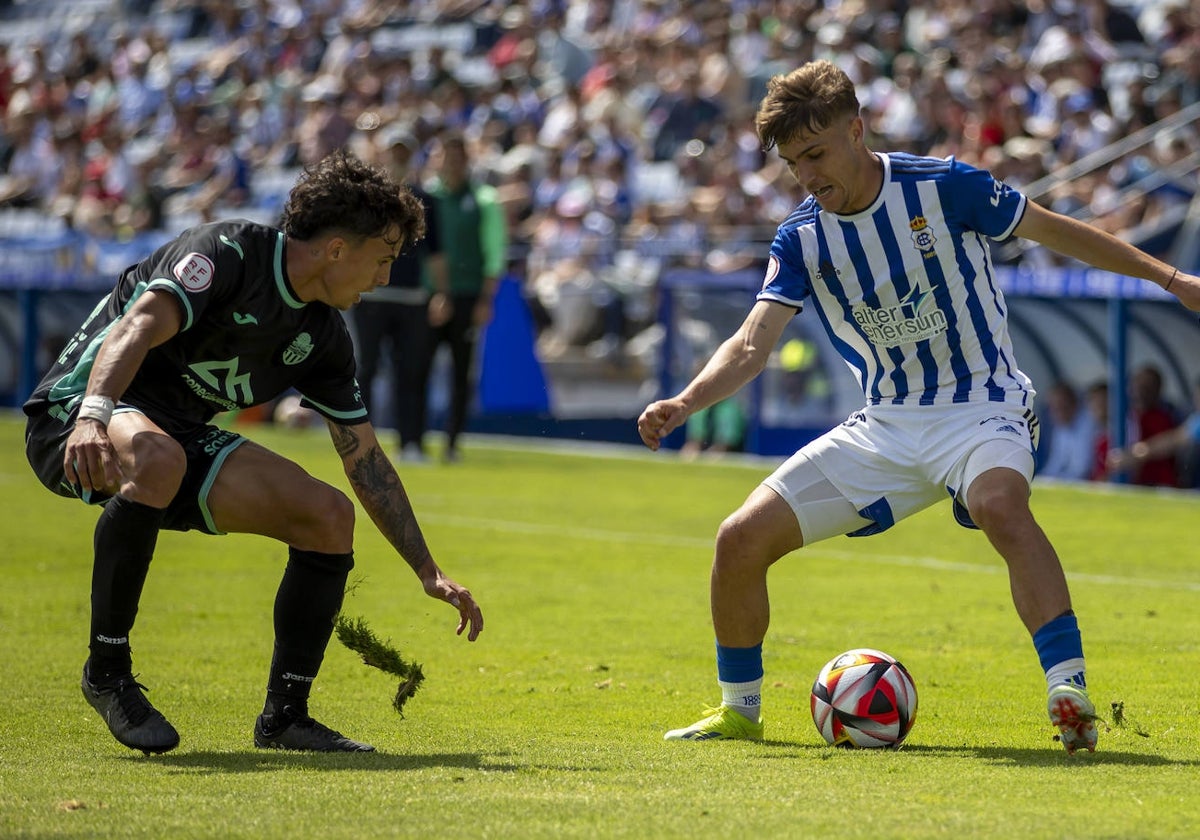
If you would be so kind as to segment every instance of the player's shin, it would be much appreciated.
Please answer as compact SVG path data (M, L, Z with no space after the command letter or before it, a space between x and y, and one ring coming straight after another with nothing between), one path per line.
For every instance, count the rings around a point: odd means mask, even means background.
M353 554L328 554L290 548L288 563L274 603L275 647L270 671L264 714L271 715L288 705L306 711L308 697L333 631L334 621L341 608L347 577L353 566Z
M132 668L129 635L135 620L142 591L165 512L117 495L108 502L100 516L94 532L94 562L92 579L89 673L94 682L130 673Z

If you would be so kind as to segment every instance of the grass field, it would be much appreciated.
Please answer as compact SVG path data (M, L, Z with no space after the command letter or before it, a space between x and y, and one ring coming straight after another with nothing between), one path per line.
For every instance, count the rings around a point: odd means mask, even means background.
M78 692L86 641L93 510L46 493L24 463L18 418L0 417L0 837L225 838L260 837L608 837L1133 838L1200 837L1200 547L1194 537L1200 496L1038 486L1034 509L1065 560L1088 655L1091 693L1099 708L1123 703L1125 725L1102 732L1099 752L1069 757L1051 739L1037 657L1009 602L1003 566L980 535L957 527L944 503L876 538L831 540L787 558L772 570L773 621L766 643L766 743L663 743L662 731L694 721L705 704L718 701L706 592L712 533L769 469L768 462L685 464L671 455L621 449L587 454L469 439L463 463L403 470L430 544L444 568L478 595L487 627L474 645L455 635L456 613L422 594L412 574L362 517L347 615L359 616L425 668L426 682L400 719L389 705L395 683L333 641L311 704L316 717L380 750L372 755L334 756L264 753L251 746L271 649L271 604L287 552L260 538L163 533L134 634L135 670L183 737L177 751L151 759L118 746ZM809 685L824 661L858 645L883 648L906 663L920 691L918 720L903 750L846 752L825 747L808 716ZM339 486L346 485L325 434L249 431Z

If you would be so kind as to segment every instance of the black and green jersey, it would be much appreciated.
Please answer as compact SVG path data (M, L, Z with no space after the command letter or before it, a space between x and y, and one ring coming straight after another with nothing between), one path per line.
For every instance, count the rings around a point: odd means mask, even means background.
M352 342L340 312L326 304L298 301L286 275L284 234L280 230L246 221L230 221L194 227L122 273L115 287L97 306L73 335L51 369L23 407L27 414L72 408L83 396L97 350L112 327L142 294L153 288L174 294L183 312L183 327L176 336L151 351L121 400L145 413L169 433L207 422L217 413L266 403L295 387L306 403L331 420L347 425L369 419L355 377L355 360Z

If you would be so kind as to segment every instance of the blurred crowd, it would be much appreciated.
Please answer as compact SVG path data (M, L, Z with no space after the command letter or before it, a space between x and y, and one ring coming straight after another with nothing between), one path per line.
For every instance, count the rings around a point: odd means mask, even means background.
M768 78L815 57L836 60L858 83L873 148L957 157L991 169L1016 187L1037 186L1044 176L1200 102L1200 2L1177 0L975 0L538 0L510 3L463 0L140 0L80 3L29 0L0 7L0 203L31 211L93 236L123 238L223 216L273 217L299 168L346 144L365 158L384 161L393 138L414 135L424 149L447 128L465 133L476 180L496 187L510 224L513 269L542 315L546 351L592 345L604 353L653 318L646 291L663 265L683 265L724 273L759 262L777 224L802 196L776 158L760 150L752 119ZM1195 193L1196 128L1185 124L1035 197L1143 242ZM1002 260L1037 258L1001 252Z
M1064 480L1102 481L1121 480L1142 486L1200 488L1200 380L1195 381L1190 405L1176 405L1164 395L1163 373L1157 365L1150 363L1137 367L1126 386L1129 399L1124 446L1118 448L1109 440L1109 385L1100 381L1080 390L1065 382L1056 382L1046 394L1045 435L1039 450L1039 475Z

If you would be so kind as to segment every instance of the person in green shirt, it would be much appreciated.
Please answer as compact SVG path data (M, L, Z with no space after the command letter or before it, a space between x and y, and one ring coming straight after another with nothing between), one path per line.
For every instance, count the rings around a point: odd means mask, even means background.
M438 174L430 185L445 255L445 278L439 282L427 276L431 294L430 309L431 335L426 357L425 380L427 386L437 352L443 343L449 345L452 362L451 398L445 427L446 441L443 459L452 463L459 458L458 442L464 428L473 393L472 365L475 348L482 329L491 321L493 297L506 265L508 238L507 224L494 187L472 182L467 145L461 134L448 132L439 139L433 152Z
M680 453L686 459L694 459L704 452L714 455L731 452L741 452L744 446L747 421L745 411L737 397L730 397L695 412L686 422L685 442Z

